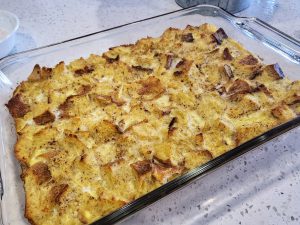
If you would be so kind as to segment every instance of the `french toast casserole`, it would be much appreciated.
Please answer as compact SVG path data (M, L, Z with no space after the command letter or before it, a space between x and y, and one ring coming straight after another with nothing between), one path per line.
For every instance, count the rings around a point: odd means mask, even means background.
M88 224L108 214L190 170L197 167L280 124L298 116L300 112L300 81L291 81L285 77L279 64L265 65L261 59L248 51L240 44L229 37L223 29L210 24L204 24L200 26L188 26L184 29L169 28L158 38L143 38L132 44L113 47L101 55L91 55L86 59L81 58L67 64L60 62L53 69L36 65L27 80L19 85L6 105L15 122L18 138L15 147L15 154L22 167L22 176L26 197L25 216L31 224L39 225L62 224L74 225L81 224Z

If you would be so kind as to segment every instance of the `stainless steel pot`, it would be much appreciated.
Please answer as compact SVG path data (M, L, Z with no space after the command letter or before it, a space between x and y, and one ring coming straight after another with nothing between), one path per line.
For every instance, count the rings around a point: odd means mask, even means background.
M245 9L249 6L252 1L253 0L175 0L178 5L184 8L185 8L193 6L200 4L206 4L218 6L224 9L229 12L234 13L236 13Z

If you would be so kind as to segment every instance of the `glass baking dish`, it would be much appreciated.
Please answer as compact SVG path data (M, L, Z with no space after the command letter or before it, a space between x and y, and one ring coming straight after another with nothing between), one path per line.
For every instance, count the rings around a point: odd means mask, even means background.
M0 165L2 178L1 185L1 221L3 225L13 224L18 225L29 224L24 217L24 192L22 182L19 176L21 171L18 163L14 157L13 149L16 140L16 136L13 121L4 105L10 98L14 89L21 81L26 80L35 64L51 67L61 61L69 62L80 57L87 57L90 53L100 54L110 47L122 44L133 43L144 36L160 36L164 30L170 27L183 28L187 25L199 25L205 23L211 23L223 28L229 36L243 44L247 49L261 57L266 64L278 62L291 80L299 79L300 69L300 43L294 39L256 18L246 18L236 17L217 7L206 5L202 5L177 11L98 32L59 43L9 56L0 61L0 111L1 115L0 138ZM160 199L177 189L181 188L192 181L205 175L209 172L263 143L289 130L299 126L300 122L300 116L267 132L249 141L197 168L171 181L157 189L128 204L92 224L112 224L120 221Z

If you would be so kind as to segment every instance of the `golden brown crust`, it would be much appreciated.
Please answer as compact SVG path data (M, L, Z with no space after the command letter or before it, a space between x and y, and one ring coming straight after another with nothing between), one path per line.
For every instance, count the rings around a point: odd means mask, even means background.
M80 58L66 65L63 61L51 69L36 65L28 80L21 83L14 92L12 98L7 105L15 121L18 140L15 146L15 155L22 165L24 186L26 197L25 216L30 223L39 225L58 224L89 224L190 170L199 166L276 126L295 117L300 114L299 93L300 81L292 82L284 77L279 65L263 65L258 58L243 48L240 44L228 37L224 30L209 24L204 24L198 27L188 26L183 30L169 27L158 39L149 37L138 40L134 45L125 45L111 48L102 55L91 55L88 59Z
M75 70L74 72L76 76L83 76L81 75L92 73L94 70L93 66L86 65L84 68Z
M19 118L24 116L24 115L30 111L30 106L22 101L21 96L21 94L17 94L10 99L6 105L6 106L9 110L10 114L15 118Z
M253 55L249 55L239 61L240 64L245 65L255 65L259 62L257 58L256 59Z
M54 115L49 111L48 110L46 111L40 115L33 118L33 119L37 125L44 125L48 123L54 122L55 118L55 115Z
M216 32L212 34L213 37L216 42L220 45L222 44L223 40L228 38L227 34L225 32L222 28L219 28Z
M184 34L181 36L181 40L184 42L193 42L194 40L192 33L186 33L188 34Z
M145 72L149 74L151 74L153 71L153 69L149 68L145 68L141 66L134 66L133 64L132 68L135 70Z
M223 67L223 71L227 78L228 76L229 79L234 78L234 76L233 72L231 68L228 64L225 64Z
M170 54L169 54L165 57L167 57L165 67L166 69L170 69L173 61L173 58L174 56Z
M233 59L233 57L230 52L228 48L226 47L223 51L223 59L225 60L229 60L229 61Z
M282 79L284 76L284 75L281 69L278 64L273 64L271 65L267 65L264 69L266 72L267 70L268 75L273 77L276 80Z
M78 95L71 95L67 97L64 102L59 105L58 108L61 112L61 118L67 118L69 117L68 110L72 107L73 103L73 99Z
M276 118L282 121L286 121L295 117L295 115L293 111L291 110L289 106L285 104L281 104L281 105L274 107L271 111L272 115Z
M37 81L38 81L49 78L50 76L51 78L52 72L52 68L43 67L41 68L37 63L34 67L34 68L28 79L28 80L32 82Z
M243 94L250 93L254 90L253 89L248 83L249 82L240 79L236 79L230 87L228 91L228 94L232 96L232 95Z
M166 174L168 177L172 177L177 175L175 174L181 174L184 169L184 167L180 167L172 166L165 164L155 164L154 162L153 167L153 177L162 183L165 178L166 178Z
M92 90L92 87L89 85L82 85L80 88L78 96L79 95L84 95L88 93Z
M68 184L58 184L60 185L56 185L52 187L49 194L50 194L50 198L52 201L53 202L57 204L60 204L61 198L64 193L65 192L66 192L68 188Z
M50 180L52 177L47 164L40 162L37 163L31 166L29 170L31 170L33 174L36 178L36 182L40 185Z
M267 87L263 84L258 84L256 88L255 87L255 91L258 90L256 91L261 91L267 95L268 96L272 97L272 94Z
M111 63L119 61L119 55L118 55L114 58L112 58L108 56L105 54L101 55L105 58L108 63Z
M138 161L132 164L131 163L132 168L136 171L139 176L141 176L151 171L152 170L151 163L149 160L141 160L143 161Z
M152 76L151 76L144 80L142 80L139 82L143 85L142 86L138 91L138 94L143 95L147 95L151 94L160 95L165 90L159 79Z
M189 60L183 59L181 61L180 60L176 66L176 70L173 74L175 75L173 76L187 76L187 74L191 67L193 62Z

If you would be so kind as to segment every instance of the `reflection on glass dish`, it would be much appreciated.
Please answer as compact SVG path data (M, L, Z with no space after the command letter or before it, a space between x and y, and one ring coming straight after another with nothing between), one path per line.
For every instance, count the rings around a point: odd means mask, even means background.
M7 35L8 33L8 32L0 28L0 40L4 39Z

